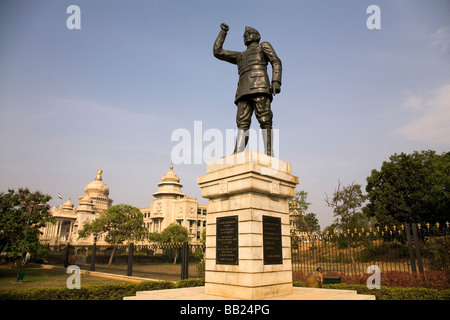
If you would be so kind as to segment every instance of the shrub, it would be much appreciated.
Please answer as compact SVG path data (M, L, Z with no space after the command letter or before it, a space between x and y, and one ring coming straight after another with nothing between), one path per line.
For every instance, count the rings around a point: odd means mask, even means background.
M189 287L204 286L205 284L205 280L203 279L184 279L186 280L181 280L176 283L175 282L174 288L182 288Z
M204 253L202 248L200 247L196 247L194 252L189 251L189 262L195 262L200 261L204 259Z
M430 238L426 240L423 249L423 254L424 258L428 259L430 269L435 270L450 270L450 256L448 253L450 250L450 237L437 237L435 238Z
M406 288L415 287L435 289L441 290L446 289L450 289L450 271L425 271L422 273L414 274L407 272L397 271L381 272L381 286ZM369 274L353 275L335 272L324 272L324 276L336 276L341 278L341 282L347 284L359 284L366 285ZM301 271L293 271L293 280L296 281L306 282L309 274L305 274Z
M366 285L354 284L346 284L343 283L339 284L334 284L324 285L325 288L333 289L354 290L359 294L374 295L377 300L450 300L450 289L442 290L423 288L402 288L396 287L394 288L381 286L381 289L368 289ZM307 287L307 284L303 282L294 282L294 286L303 287Z
M137 291L143 291L167 289L173 288L177 285L167 281L144 281L146 282L134 283L109 284L85 286L80 289L56 288L39 288L16 290L4 291L0 292L0 300L121 300L126 296L131 296L135 295ZM184 286L188 286L188 283L184 283ZM193 281L191 284L194 285Z

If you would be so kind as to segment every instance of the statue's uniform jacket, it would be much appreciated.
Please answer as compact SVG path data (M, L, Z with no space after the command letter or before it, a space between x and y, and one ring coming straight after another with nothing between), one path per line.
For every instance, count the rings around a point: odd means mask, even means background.
M219 59L230 63L237 64L238 68L239 78L235 99L236 105L238 100L247 95L260 94L267 94L272 100L272 94L270 90L270 83L267 71L267 65L269 61L272 66L272 82L279 82L281 86L281 75L282 67L281 62L270 43L264 42L251 46L246 50L242 52L224 50L222 46L225 40L226 32L221 30L214 44L213 52L215 57Z

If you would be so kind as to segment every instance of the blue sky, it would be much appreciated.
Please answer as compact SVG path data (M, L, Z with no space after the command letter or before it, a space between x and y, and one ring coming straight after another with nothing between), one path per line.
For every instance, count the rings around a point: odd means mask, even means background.
M60 205L69 198L76 204L86 184L95 178L97 169L103 169L103 181L110 187L113 204L126 203L140 208L149 206L162 176L168 171L171 161L171 151L178 142L171 140L172 132L181 128L194 133L194 121L201 121L203 132L210 128L222 131L235 128L235 106L233 102L238 75L236 66L215 59L211 48L223 21L231 27L223 48L239 51L245 50L242 38L245 26L252 26L260 31L263 40L271 43L283 63L283 90L273 100L274 126L280 133L280 159L291 163L293 172L301 181L296 189L309 192L310 211L316 213L322 229L333 221L333 213L324 203L325 194L332 195L339 179L344 186L354 182L364 185L368 176L393 154L431 149L440 153L450 150L450 3L446 0L383 1L379 0L301 1L230 0L102 1L28 1L0 1L0 189L27 187L52 195L52 205ZM203 202L196 178L206 173L206 164L176 164L174 170L180 177L184 193ZM78 5L81 10L81 30L69 30L66 25L68 5ZM381 11L381 30L369 30L366 25L368 6L377 4ZM253 118L252 128L258 128L257 120ZM58 200L58 192L65 198Z

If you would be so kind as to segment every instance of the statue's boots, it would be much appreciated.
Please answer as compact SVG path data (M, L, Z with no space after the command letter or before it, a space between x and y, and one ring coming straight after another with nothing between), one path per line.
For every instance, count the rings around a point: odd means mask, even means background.
M238 129L235 148L234 152L235 154L240 152L244 151L246 146L248 142L249 136L249 130L246 130Z
M273 157L273 133L272 129L268 128L270 129L262 129L262 133L264 148L266 155Z

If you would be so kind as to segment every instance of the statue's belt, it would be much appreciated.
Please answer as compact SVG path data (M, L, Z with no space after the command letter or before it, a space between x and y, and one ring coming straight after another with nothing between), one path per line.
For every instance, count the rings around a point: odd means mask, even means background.
M239 68L238 71L239 75L241 76L245 73L250 71L254 71L259 70L268 72L267 71L267 64L254 64L256 65L247 66Z

